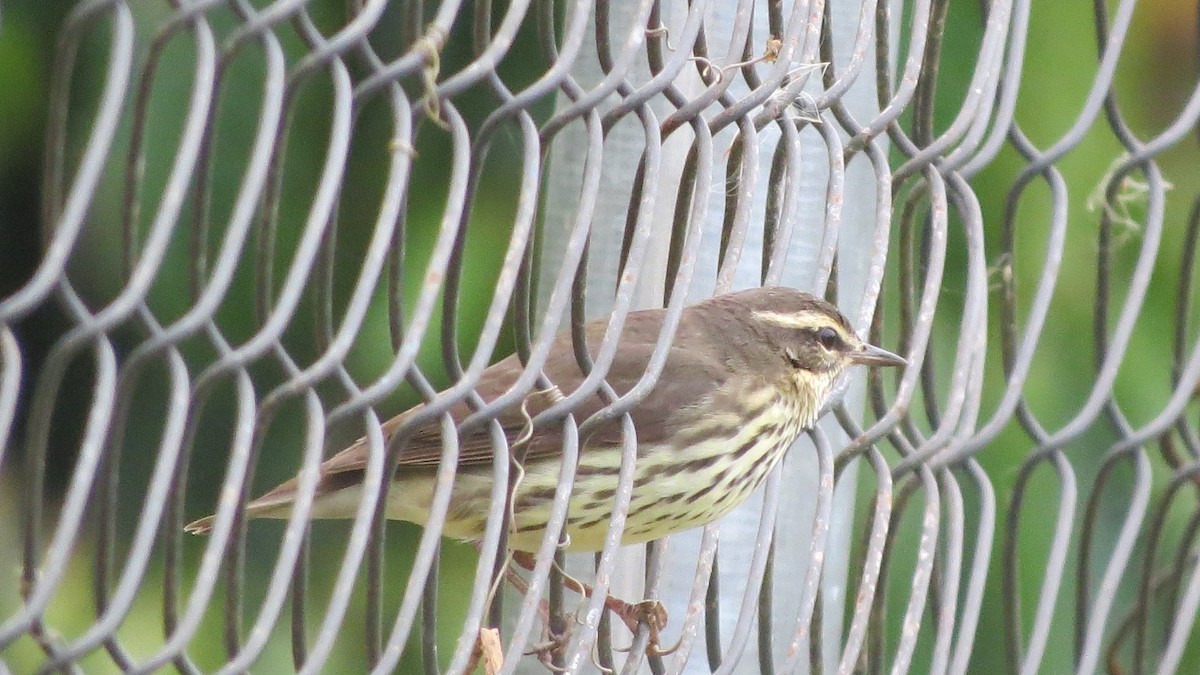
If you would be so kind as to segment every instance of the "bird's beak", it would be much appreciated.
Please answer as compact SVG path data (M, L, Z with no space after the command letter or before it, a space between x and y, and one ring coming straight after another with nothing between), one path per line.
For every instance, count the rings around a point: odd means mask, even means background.
M850 354L850 362L857 364L871 366L903 366L907 365L907 361L902 357L883 349L872 345L866 344L859 350Z

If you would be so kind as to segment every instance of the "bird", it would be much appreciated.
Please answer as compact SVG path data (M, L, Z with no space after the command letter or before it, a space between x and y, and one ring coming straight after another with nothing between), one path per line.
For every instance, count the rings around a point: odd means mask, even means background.
M853 366L904 367L906 359L860 340L845 316L832 304L809 293L785 287L763 287L717 295L684 308L656 385L630 411L638 445L622 544L637 544L715 522L745 500L767 477L799 435L813 427L842 373ZM576 390L586 378L574 354L570 331L556 335L542 370L554 387L534 391L499 413L497 419L510 445L524 445L521 475L512 488L508 548L518 552L536 552L543 538L562 468L563 422L533 423L537 415ZM564 531L567 551L598 551L604 546L616 494L622 454L622 420L620 416L599 423L580 445ZM460 438L456 474L442 535L476 544L482 538L492 499L493 453L491 437L486 425ZM387 494L386 518L424 524L429 515L442 448L441 423L436 419L415 430L399 451L397 470ZM365 436L321 464L311 516L317 519L353 518L361 498L369 451ZM646 372L666 317L664 308L629 312L620 335L616 355L604 378L619 397L628 393ZM288 519L299 486L294 477L247 504L244 514L250 518ZM515 354L484 369L476 389L484 401L491 402L512 388L525 367ZM607 404L597 393L582 399L572 413L580 423ZM608 323L602 319L584 325L588 348L594 359ZM387 439L423 408L418 405L381 425ZM187 524L186 531L200 535L212 529L214 515ZM464 401L449 409L457 424L473 412Z

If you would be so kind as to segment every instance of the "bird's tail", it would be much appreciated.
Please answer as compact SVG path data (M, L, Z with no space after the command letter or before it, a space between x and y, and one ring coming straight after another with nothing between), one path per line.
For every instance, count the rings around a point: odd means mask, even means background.
M288 494L276 494L269 493L247 505L245 513L247 518L287 518L291 513L292 496ZM216 516L210 515L189 523L184 527L184 531L196 535L204 535L210 533L215 522Z
M185 532L196 535L204 535L210 532L215 521L215 516L210 515L191 522L184 527Z

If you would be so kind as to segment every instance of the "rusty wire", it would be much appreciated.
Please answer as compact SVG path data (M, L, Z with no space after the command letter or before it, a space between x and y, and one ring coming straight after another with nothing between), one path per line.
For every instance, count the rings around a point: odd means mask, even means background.
M935 124L949 0L863 1L834 21L828 0L667 2L353 0L339 10L305 1L199 0L162 4L85 0L58 28L42 197L43 246L35 274L0 306L0 509L18 513L9 542L21 579L0 597L0 666L55 671L112 667L131 672L273 669L464 672L484 628L499 626L506 673L543 667L528 651L540 640L539 600L549 599L549 622L569 639L545 652L547 663L570 672L964 672L984 664L1020 671L1178 672L1200 658L1189 646L1200 604L1197 391L1200 375L1193 301L1200 184L1163 158L1194 149L1200 90L1195 83L1154 132L1135 131L1114 88L1138 2L1094 2L1095 71L1068 130L1035 142L1017 122L1023 70L1030 52L1055 48L1030 24L1031 0L980 2L974 60L953 114ZM743 525L708 526L685 545L651 545L632 582L641 593L669 603L673 654L646 654L647 628L631 637L602 613L602 593L630 572L617 545L633 474L632 406L652 385L682 308L695 299L755 283L799 286L835 298L865 335L906 355L910 367L897 377L876 372L849 389L801 450L812 462L775 472ZM504 564L506 461L495 461L495 489L479 558L449 566L441 538L461 430L489 428L498 459L510 452L493 418L505 405L549 384L540 373L554 335L602 315L611 325L584 387L543 414L563 424L568 465L596 420L571 414L583 396L601 395L626 428L625 457L608 546L592 559L554 562L573 475L565 472L525 596L494 592ZM441 423L445 444L434 513L420 534L384 526L382 503L405 434L429 421ZM317 530L308 519L321 457L357 434L369 438L368 491L353 520ZM604 382L626 313L643 305L666 306L668 319L646 379L621 399ZM286 525L246 524L240 510L263 481L300 473L300 496ZM474 390L484 368L510 347L529 365L513 392L487 404ZM1064 166L1092 133L1115 146L1098 185L1073 184ZM1015 163L1002 212L984 212L977 182L1002 162ZM1153 350L1159 399L1135 401L1118 383ZM49 346L21 341L30 316L57 311L65 326ZM379 423L397 411L395 391L427 406L389 441ZM563 590L562 566L591 578L600 593L584 601ZM1063 334L1094 358L1076 370L1046 340ZM1082 300L1059 283L1070 267L1087 269L1095 285ZM211 537L192 540L181 525L211 509L218 515ZM798 472L814 485L799 519L792 507ZM497 271L482 290L468 268L484 255ZM240 146L221 141L232 121L253 118ZM354 352L384 342L386 357L365 368ZM463 400L475 411L457 430L447 410ZM172 151L157 166L152 143L166 133ZM512 193L490 203L496 170ZM283 427L296 431L284 452L271 445ZM485 255L467 240L493 227ZM1049 405L1038 388L1067 380ZM149 615L162 633L134 636ZM1171 312L1156 312L1155 295L1174 298ZM1094 245L1070 247L1072 227ZM372 176L354 169L372 155Z

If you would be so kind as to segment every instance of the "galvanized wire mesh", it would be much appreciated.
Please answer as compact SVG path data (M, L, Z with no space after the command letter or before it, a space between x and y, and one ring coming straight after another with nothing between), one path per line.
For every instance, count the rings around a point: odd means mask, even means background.
M564 644L543 646L547 663L576 672L789 671L1194 671L1200 655L1190 641L1199 604L1196 392L1200 371L1192 298L1200 187L1193 134L1200 106L1192 54L1172 56L1180 72L1120 89L1122 68L1174 34L1133 0L1072 8L1073 23L1039 24L1033 2L864 1L837 17L827 2L410 2L196 1L164 5L98 0L77 3L58 29L48 117L36 272L0 303L0 530L17 582L0 592L0 658L12 670L343 670L463 672L485 627L498 625L504 672L535 667L542 595ZM815 492L809 519L776 518L780 496L797 487L775 474L764 491L747 567L732 569L712 527L693 551L653 545L646 558L644 594L657 595L669 560L687 570L688 604L671 608L675 653L647 656L645 628L632 638L589 602L563 592L552 539L542 549L525 598L508 593L508 621L495 597L505 491L498 489L481 553L439 540L444 511L423 530L381 524L370 493L353 521L314 525L308 519L319 460L361 434L370 440L369 484L380 484L389 460L379 422L422 399L455 453L449 405L469 399L483 424L500 404L483 405L473 389L486 365L514 349L532 364L521 384L531 391L551 337L599 313L617 322L635 305L661 303L675 317L689 300L743 285L747 273L758 283L795 284L835 298L870 339L908 356L903 375L872 374L861 416L852 391L804 451ZM238 516L246 498L299 471L302 495L286 524L246 523ZM1056 68L1056 61L1082 63L1086 76L1029 89L1027 68ZM1048 131L1038 116L1057 97L1069 99L1068 124ZM615 544L596 557L594 579L602 593L617 567ZM1172 27L1194 45L1196 8L1172 8ZM216 510L216 528L207 540L184 535L183 523ZM805 212L796 194L815 174L823 204ZM846 104L852 87L875 92L869 112ZM742 583L745 600L730 604L719 587ZM800 530L803 551L772 544ZM1098 51L1062 37L1087 30ZM679 155L678 174L664 177L664 155ZM612 147L622 130L634 130L632 149ZM615 258L599 255L599 241L618 242ZM1148 26L1163 29L1161 41L1138 40ZM851 494L838 517L834 487Z

